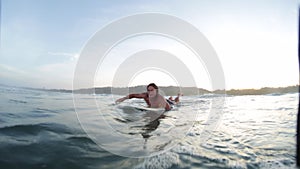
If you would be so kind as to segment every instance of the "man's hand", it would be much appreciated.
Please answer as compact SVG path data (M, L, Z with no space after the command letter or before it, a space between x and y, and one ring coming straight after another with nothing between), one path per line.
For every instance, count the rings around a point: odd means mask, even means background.
M120 103L127 99L127 95L126 97L121 98L115 101L115 103Z

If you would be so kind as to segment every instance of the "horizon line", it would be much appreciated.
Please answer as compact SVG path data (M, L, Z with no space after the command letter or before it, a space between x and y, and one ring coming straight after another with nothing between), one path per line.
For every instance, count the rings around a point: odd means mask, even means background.
M125 88L142 87L146 87L147 85L128 86L122 86L124 87L118 86L102 86L86 87L75 89L58 88L54 88L38 87L19 86L14 85L0 84L0 86L14 87L19 88L39 89L44 90L67 90L72 91L88 89L99 88ZM277 86L275 87L267 86L256 88L239 88L221 89L209 90L204 88L193 86L175 86L171 85L167 86L158 86L159 88L164 87L173 87L188 88L192 88L203 89L209 91L214 91L223 90L227 91L234 90L257 90L265 88L280 88L293 87L297 86L300 87L300 84L293 84L295 85Z

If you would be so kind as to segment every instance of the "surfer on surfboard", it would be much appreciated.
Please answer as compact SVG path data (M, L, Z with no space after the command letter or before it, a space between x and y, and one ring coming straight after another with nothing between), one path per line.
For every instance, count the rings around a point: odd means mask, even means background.
M135 94L130 94L124 97L117 100L116 99L116 103L118 103L122 102L127 99L135 98L139 98L144 99L147 104L150 108L165 108L165 110L171 110L171 108L172 108L170 104L175 104L179 102L179 98L180 94L173 100L166 99L161 95L158 92L158 88L156 84L152 83L150 83L147 87L147 92Z

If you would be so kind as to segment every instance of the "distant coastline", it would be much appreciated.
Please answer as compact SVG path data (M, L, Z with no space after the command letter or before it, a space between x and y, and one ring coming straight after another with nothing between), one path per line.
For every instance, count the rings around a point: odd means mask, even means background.
M299 85L293 85L295 86L279 87L265 87L258 89L236 89L226 90L226 94L229 95L258 95L275 94L279 94L294 93L298 93L299 91ZM219 90L212 92L214 93L222 93L222 91L217 91Z
M212 94L216 94L239 95L259 95L274 94L297 93L299 92L299 85L293 85L295 86L279 87L265 87L258 89L240 89L220 90L210 91L202 88L190 87L163 86L159 88L164 94L168 96L172 96L176 95L180 92L187 96L188 95L195 95ZM145 92L146 90L145 91L146 86L136 86L134 87L128 87L130 88L124 87L100 87L80 89L76 90L58 89L33 88L23 87L21 88L26 88L26 89L46 91L55 92L69 93L82 94L115 94L124 95L130 93L134 93ZM8 86L6 85L1 85L4 86Z

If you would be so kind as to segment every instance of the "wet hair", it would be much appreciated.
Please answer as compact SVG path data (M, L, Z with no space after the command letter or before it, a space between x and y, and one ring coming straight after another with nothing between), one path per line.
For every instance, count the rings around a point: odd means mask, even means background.
M147 87L147 91L149 87L152 86L153 88L158 90L158 86L154 83L150 83Z

